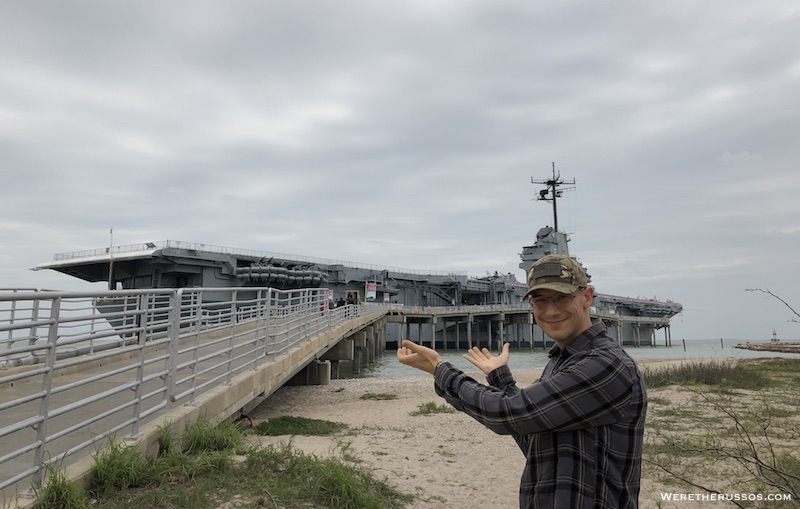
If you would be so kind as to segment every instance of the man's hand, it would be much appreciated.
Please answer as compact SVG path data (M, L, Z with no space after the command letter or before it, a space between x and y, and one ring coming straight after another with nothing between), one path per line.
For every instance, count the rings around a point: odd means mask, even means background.
M506 342L503 346L502 352L498 357L494 357L486 347L481 350L477 347L474 347L463 354L464 358L487 375L497 368L501 366L507 365L510 356L509 351L510 344Z
M419 345L408 340L404 340L401 347L397 351L397 357L400 363L422 370L431 374L435 374L435 369L441 358L437 352L430 348Z

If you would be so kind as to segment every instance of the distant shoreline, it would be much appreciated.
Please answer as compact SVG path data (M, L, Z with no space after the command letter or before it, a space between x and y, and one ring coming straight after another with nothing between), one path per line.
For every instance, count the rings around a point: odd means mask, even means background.
M767 343L740 343L734 346L739 349L758 351L766 351L784 353L795 353L800 354L800 341L789 341L771 342Z

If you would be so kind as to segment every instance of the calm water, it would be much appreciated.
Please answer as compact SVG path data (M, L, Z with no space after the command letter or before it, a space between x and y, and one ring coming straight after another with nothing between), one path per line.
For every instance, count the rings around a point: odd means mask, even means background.
M685 352L682 340L675 340L672 347L657 346L653 347L625 347L626 351L635 359L663 359L734 358L794 357L800 358L799 354L754 351L733 348L738 344L745 342L740 340L722 340L716 339L686 340ZM351 375L352 368L348 362L341 362L340 374L343 377L385 377L414 376L422 373L417 370L401 365L396 359L394 350L385 353L374 365L362 370L361 375ZM540 349L535 351L525 350L516 350L512 348L509 363L511 369L528 369L543 368L548 360L547 353ZM438 351L442 357L464 371L476 371L474 367L461 357L464 352L443 351ZM751 341L751 343L768 343L768 341Z

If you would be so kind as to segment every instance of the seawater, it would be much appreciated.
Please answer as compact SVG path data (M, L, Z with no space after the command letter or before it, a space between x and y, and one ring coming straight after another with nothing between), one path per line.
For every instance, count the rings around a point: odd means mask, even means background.
M736 359L782 357L800 358L799 354L746 350L735 348L737 344L746 343L746 340L718 339L703 339L685 340L685 350L683 340L673 341L673 346L669 347L663 345L638 347L626 346L625 350L635 359L642 360L700 359L720 359L731 358ZM394 350L388 350L368 368L362 368L361 374L352 374L352 365L343 361L340 366L340 376L348 378L371 377L398 377L419 375L421 371L399 364ZM512 370L519 369L523 370L543 368L548 361L547 351L541 349L533 350L517 350L512 346L508 365ZM467 373L477 369L462 357L465 351L447 351L439 350L440 357ZM754 344L766 344L770 341L749 341Z

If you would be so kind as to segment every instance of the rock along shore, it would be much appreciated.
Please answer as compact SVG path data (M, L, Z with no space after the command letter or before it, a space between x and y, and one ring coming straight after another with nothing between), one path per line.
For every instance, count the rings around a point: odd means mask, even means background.
M751 343L739 343L734 348L758 351L766 351L784 353L795 353L800 354L800 342L781 342L759 343Z

